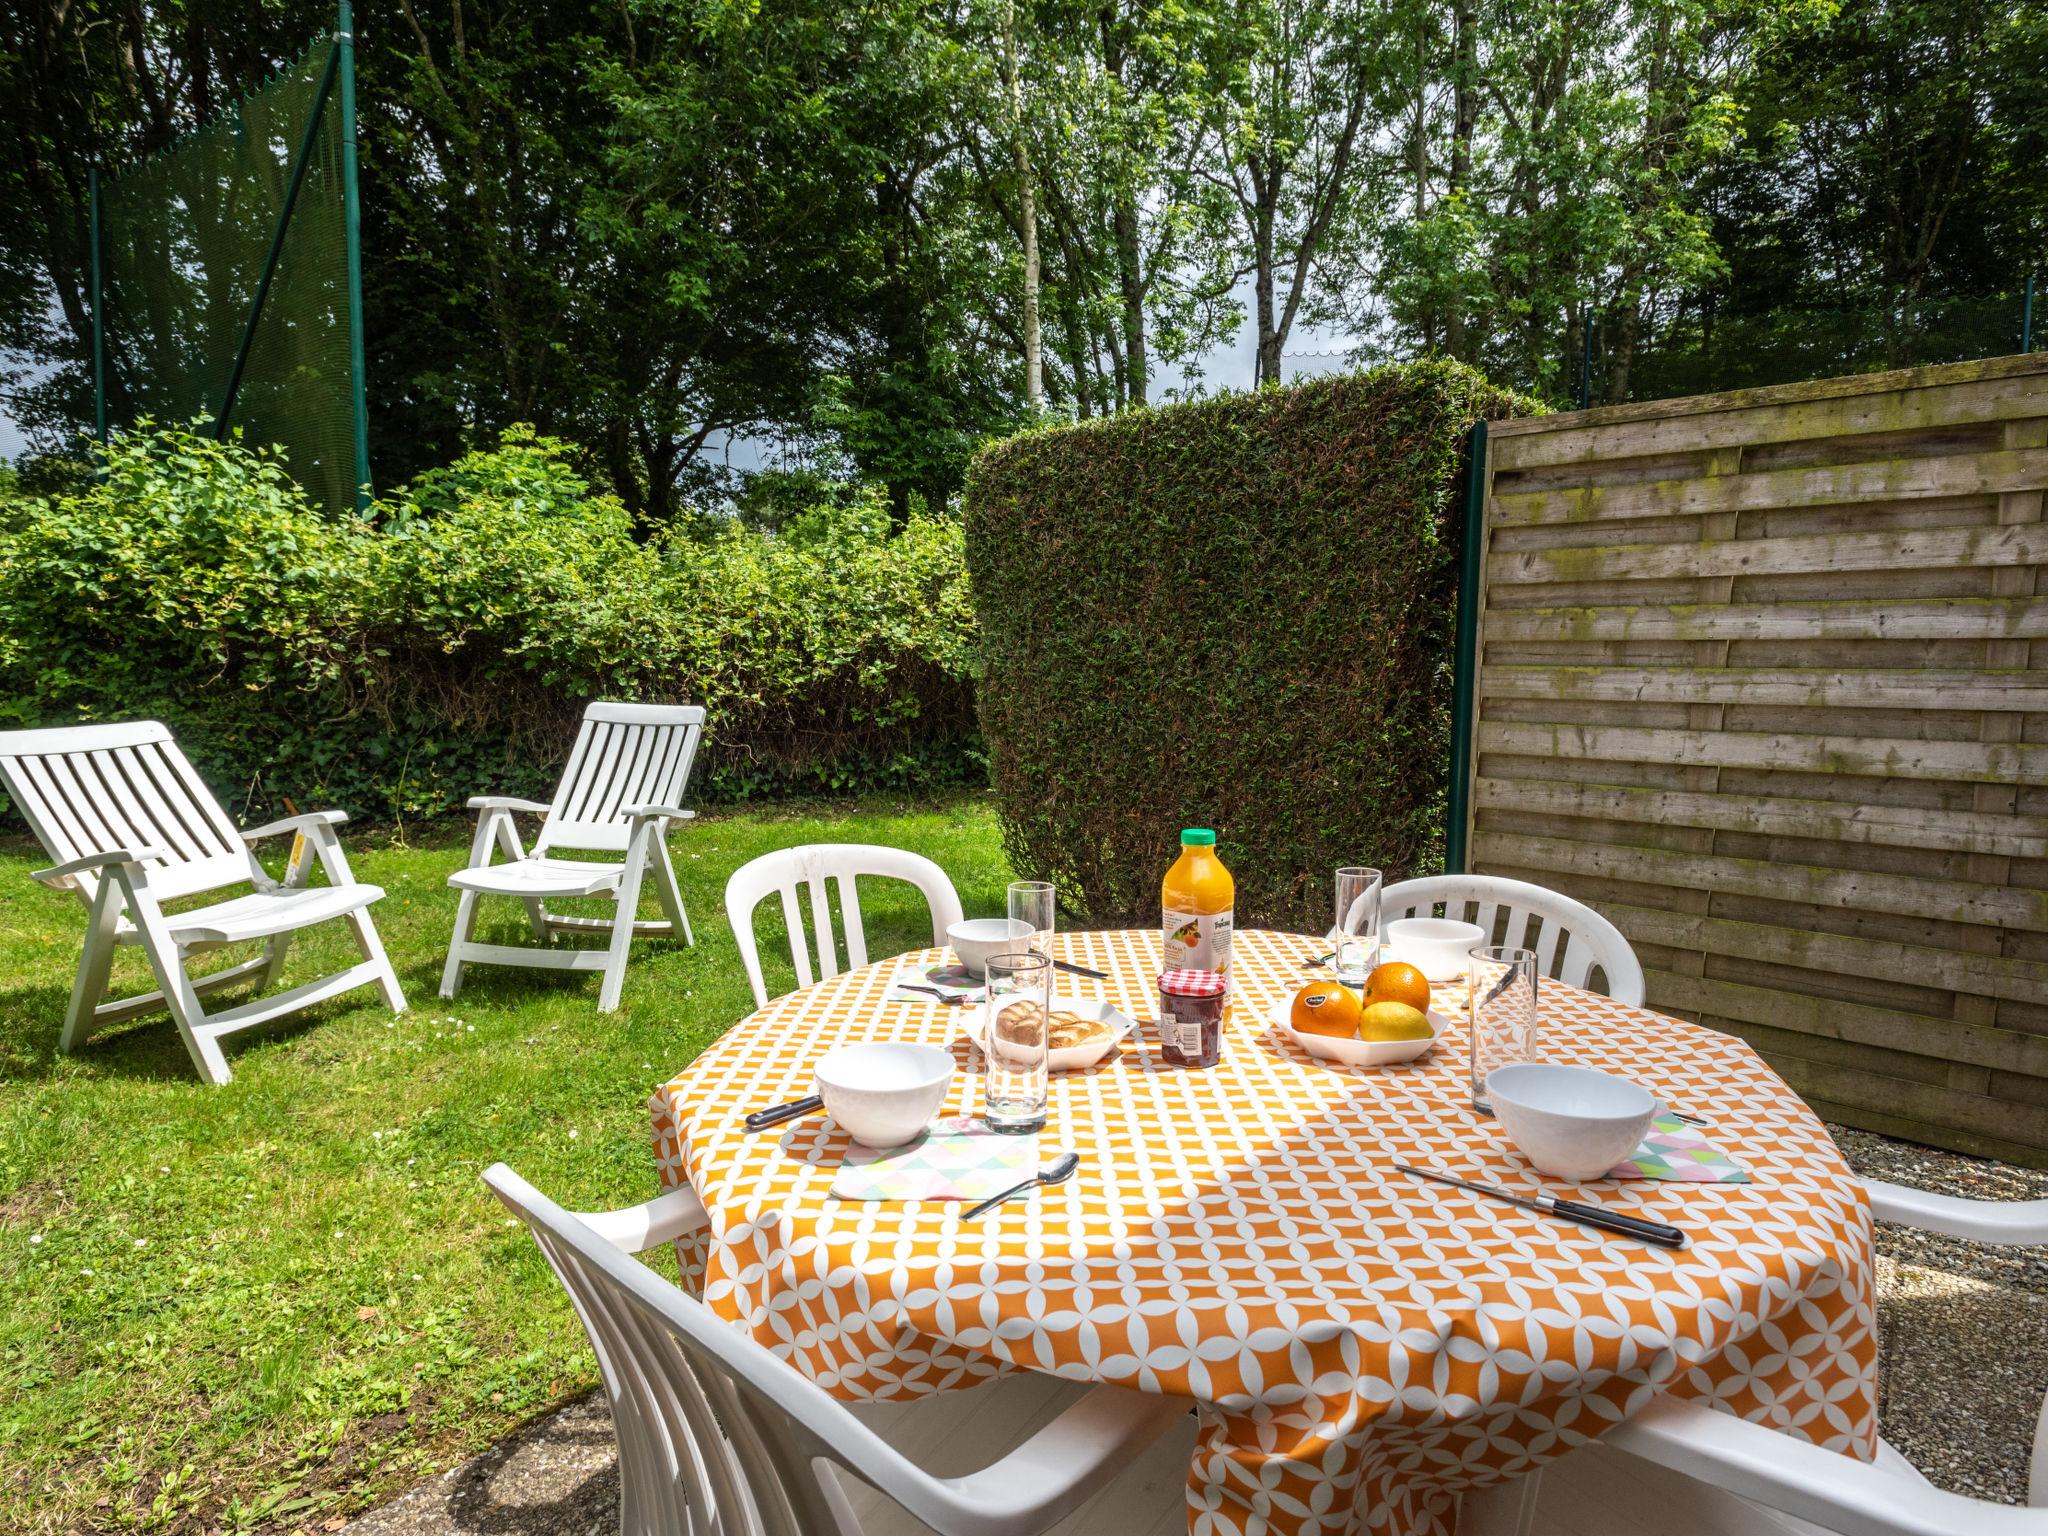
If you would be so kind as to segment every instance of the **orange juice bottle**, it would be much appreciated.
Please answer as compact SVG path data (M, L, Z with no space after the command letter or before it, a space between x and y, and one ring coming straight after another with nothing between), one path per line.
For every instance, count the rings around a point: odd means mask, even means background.
M1211 829L1193 828L1182 830L1180 856L1166 873L1162 885L1162 970L1208 970L1227 976L1233 926L1234 880L1215 852L1216 833Z

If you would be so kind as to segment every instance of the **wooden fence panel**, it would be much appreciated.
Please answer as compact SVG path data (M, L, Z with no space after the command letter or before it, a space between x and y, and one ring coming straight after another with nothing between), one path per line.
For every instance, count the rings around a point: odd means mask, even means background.
M1501 422L1491 426L1469 844L1472 868L1549 884L1605 911L1638 947L1651 1005L1749 1038L1822 1113L1849 1124L2048 1167L2048 454L2048 356L2031 356Z

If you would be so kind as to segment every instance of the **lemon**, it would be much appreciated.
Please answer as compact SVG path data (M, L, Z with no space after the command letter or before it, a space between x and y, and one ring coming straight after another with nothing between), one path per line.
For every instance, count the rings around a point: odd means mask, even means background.
M1360 1016L1357 1034L1362 1041L1387 1042L1430 1038L1433 1032L1427 1017L1421 1010L1402 1002L1381 1001L1365 1007Z

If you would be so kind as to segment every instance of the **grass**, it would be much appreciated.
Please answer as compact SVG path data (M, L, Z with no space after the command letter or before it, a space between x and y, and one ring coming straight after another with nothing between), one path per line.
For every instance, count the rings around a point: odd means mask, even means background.
M580 1328L530 1242L480 1186L478 1172L501 1158L572 1209L631 1204L655 1192L646 1096L753 1006L721 906L726 876L756 854L803 841L870 841L916 849L948 869L970 914L999 912L1006 873L986 796L910 806L882 802L750 812L700 820L671 840L697 945L640 944L617 1015L596 1015L597 977L475 967L453 1005L435 996L455 901L444 879L466 859L468 827L415 831L410 846L358 835L348 846L357 875L387 889L374 913L412 1005L395 1019L367 989L227 1043L233 1084L203 1087L165 1017L135 1022L66 1058L54 1049L82 934L83 906L28 880L46 860L25 841L0 847L0 1529L15 1533L315 1531L461 1459L597 1382ZM906 886L862 891L875 954L929 942L922 902ZM355 954L338 923L300 938L285 984L333 970ZM788 956L772 906L762 908L762 954ZM117 967L116 985L148 986L137 951ZM518 943L524 919L506 902L495 932Z

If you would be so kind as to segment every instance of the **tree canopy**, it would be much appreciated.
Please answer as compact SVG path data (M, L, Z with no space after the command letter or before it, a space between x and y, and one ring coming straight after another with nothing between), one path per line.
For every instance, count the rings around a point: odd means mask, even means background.
M971 446L1045 412L1088 418L1203 388L1202 361L1248 323L1260 381L1279 379L1304 328L1354 338L1360 361L1438 354L1477 364L1503 384L1565 403L1588 373L1596 399L1627 399L2013 349L2021 285L2048 236L2048 18L2018 0L1077 0L567 0L547 6L366 0L357 9L372 462L382 484L414 477L513 421L567 438L647 528L734 491L726 449L737 437L783 444L788 473L879 484L897 522L953 497ZM0 327L15 417L54 449L89 420L86 172L113 175L223 108L333 23L329 8L293 0L6 0L9 45L0 66L15 130L0 148Z

